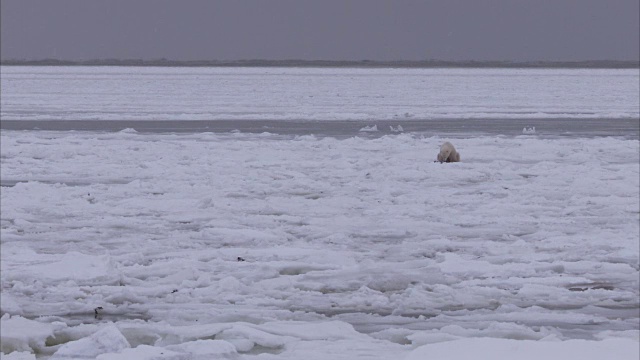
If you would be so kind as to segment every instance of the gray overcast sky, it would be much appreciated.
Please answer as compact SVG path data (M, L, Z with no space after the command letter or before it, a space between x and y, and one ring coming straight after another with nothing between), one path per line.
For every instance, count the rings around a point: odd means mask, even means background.
M1 31L0 54L3 59L137 59L210 60L251 59L394 60L440 59L445 60L638 60L640 56L639 0L444 0L438 1L308 0L1 0Z

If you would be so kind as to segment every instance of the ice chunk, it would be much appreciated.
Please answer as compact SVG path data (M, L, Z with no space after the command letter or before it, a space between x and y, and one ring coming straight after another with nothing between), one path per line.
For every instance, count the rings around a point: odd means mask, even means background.
M135 134L138 132L135 129L131 128L126 128L122 130L121 129L120 133L127 134Z
M7 293L3 292L0 295L0 311L4 314L9 313L7 314L18 315L22 314L22 309L20 305L16 299L11 295Z
M198 340L175 345L168 346L167 349L190 354L189 359L196 360L219 359L232 358L237 354L235 346L226 341L218 340Z
M366 126L360 129L359 131L362 132L377 132L378 130L377 125L372 125L374 126Z
M115 325L111 323L105 326L100 330L89 336L76 341L67 343L60 347L50 360L75 359L95 359L98 355L112 353L118 353L125 349L130 348L130 344Z
M26 319L20 316L12 316L5 314L0 320L0 333L1 351L6 354L13 352L31 352L36 349L44 348L46 338L53 335L54 326L50 324L41 323L37 321Z
M239 324L223 331L216 337L225 340L234 345L237 350L243 352L249 351L256 345L272 349L279 349L284 347L289 342L290 342L296 339L290 336L284 336L278 335L250 326Z
M60 281L73 280L79 283L111 283L117 281L119 276L113 265L109 256L92 255L84 254L75 251L71 251L61 256L57 255L52 255L47 258L56 259L48 263L32 264L26 271L12 273L6 278L11 279L21 279L25 277L39 279Z

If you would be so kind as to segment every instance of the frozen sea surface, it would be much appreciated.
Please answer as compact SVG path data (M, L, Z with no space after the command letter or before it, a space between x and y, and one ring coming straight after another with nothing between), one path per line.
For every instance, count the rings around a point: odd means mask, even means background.
M2 359L269 359L604 359L637 359L640 335L639 247L640 243L639 70L459 69L348 69L1 67L0 126L0 257L0 336ZM434 164L439 145L450 139L461 153L462 163Z
M164 133L125 131L18 131L3 129L0 141L1 189L1 332L3 359L64 358L109 359L294 359L366 359L483 358L597 358L637 359L639 343L639 143L637 137L548 137L537 134L504 136L478 134L454 139L413 133L345 137L242 133ZM433 163L440 143L451 139L462 155L462 163Z
M292 120L296 121L325 120L375 120L478 119L639 118L640 70L636 69L420 69L284 68L164 68L142 67L24 67L2 66L0 70L0 120Z

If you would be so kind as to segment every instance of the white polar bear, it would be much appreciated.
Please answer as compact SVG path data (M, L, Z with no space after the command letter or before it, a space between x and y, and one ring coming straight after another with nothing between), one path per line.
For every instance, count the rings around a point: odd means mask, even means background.
M460 154L456 150L454 146L449 142L445 142L441 147L438 155L437 156L437 161L441 162L460 162Z

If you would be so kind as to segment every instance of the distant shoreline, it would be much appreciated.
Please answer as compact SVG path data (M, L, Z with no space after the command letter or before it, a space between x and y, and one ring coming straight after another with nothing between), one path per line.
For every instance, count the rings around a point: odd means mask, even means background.
M44 59L40 60L0 60L0 66L106 66L149 67L292 67L315 68L577 68L600 69L627 69L640 68L640 61L612 61L608 60L588 61L546 61L524 62L496 61L442 61L436 60L414 61L370 61L366 60L358 61L306 60L246 60L224 61L211 60L193 61L181 61L161 59L155 60L120 60L114 59L74 61L68 60Z

